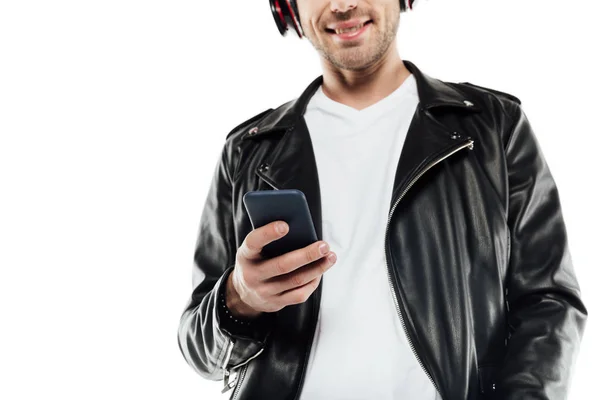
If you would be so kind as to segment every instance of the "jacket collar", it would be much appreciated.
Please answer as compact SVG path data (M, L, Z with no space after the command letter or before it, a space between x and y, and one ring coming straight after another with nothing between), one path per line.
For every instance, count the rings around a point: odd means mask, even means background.
M414 76L416 81L418 94L420 99L419 106L423 111L438 107L455 107L472 112L477 112L481 111L480 107L453 86L439 79L431 77L424 73L408 60L403 60L404 65ZM323 82L322 75L312 81L299 97L284 104L272 112L268 113L251 129L242 135L242 139L257 137L275 131L285 131L298 123L298 119L303 115L310 99Z

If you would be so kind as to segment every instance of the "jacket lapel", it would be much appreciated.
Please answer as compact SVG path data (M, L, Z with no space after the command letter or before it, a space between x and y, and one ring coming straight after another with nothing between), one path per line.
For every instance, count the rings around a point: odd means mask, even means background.
M439 123L429 111L418 107L413 117L398 161L390 206L391 206L412 181L425 172L430 164L453 149L472 141L470 136L452 130Z

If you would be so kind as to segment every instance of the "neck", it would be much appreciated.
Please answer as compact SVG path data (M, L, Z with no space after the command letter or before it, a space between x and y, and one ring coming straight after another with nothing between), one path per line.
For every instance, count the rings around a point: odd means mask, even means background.
M331 99L359 110L367 107L386 97L399 87L410 74L409 70L405 67L398 53L395 39L383 57L373 64L362 70L351 70L341 69L322 58L323 72L323 78L322 91Z

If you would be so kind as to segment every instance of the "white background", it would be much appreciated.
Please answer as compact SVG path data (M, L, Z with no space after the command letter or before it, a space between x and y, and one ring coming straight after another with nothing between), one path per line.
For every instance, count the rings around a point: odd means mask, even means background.
M295 98L321 72L318 57L308 41L279 36L266 0L194 1L109 0L99 1L5 1L0 2L0 318L0 398L7 399L176 399L219 399L221 383L202 380L185 362L179 351L176 335L180 314L190 294L194 242L203 203L226 134L236 125L259 112ZM512 93L521 99L559 188L576 273L590 314L571 390L571 399L587 399L597 393L598 319L600 296L597 284L599 215L597 202L599 113L598 6L596 1L529 1L435 0L419 3L412 12L402 14L398 38L400 55L431 76L452 81L466 81Z

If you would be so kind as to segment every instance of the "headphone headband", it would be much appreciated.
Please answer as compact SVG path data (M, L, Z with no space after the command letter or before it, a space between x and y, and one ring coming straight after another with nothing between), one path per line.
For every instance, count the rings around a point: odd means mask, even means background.
M300 22L299 14L296 0L269 0L272 14L278 29L281 35L285 37L291 25L300 39L305 35L304 34ZM415 0L404 0L409 9L411 9ZM401 12L405 10L402 9L402 0L401 0Z

